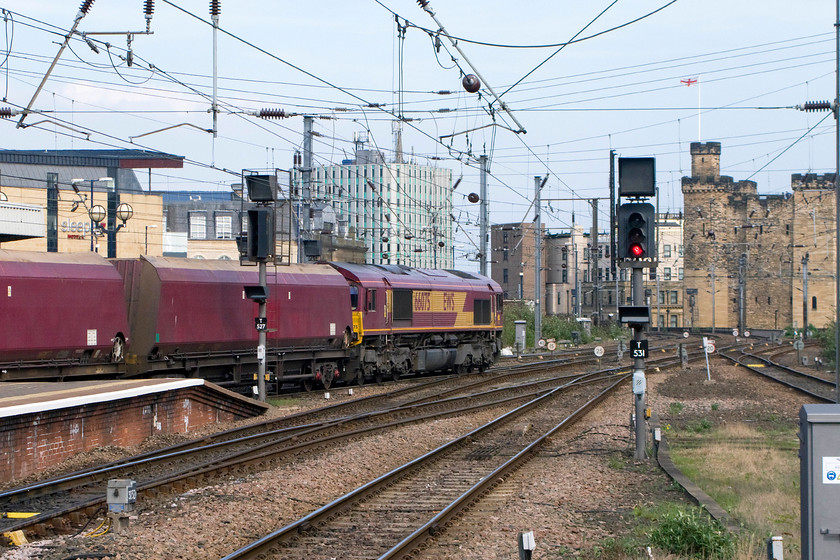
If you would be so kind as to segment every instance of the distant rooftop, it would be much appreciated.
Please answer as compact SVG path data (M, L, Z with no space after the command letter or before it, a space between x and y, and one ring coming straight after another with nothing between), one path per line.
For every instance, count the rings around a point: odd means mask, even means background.
M141 150L127 149L125 150L0 150L0 164L6 163L86 167L115 167L123 169L144 168L182 168L184 156Z
M81 179L94 185L97 191L104 189L104 183L98 182L101 177L112 176L116 179L117 189L122 192L138 192L143 190L133 169L172 168L182 168L184 157L171 154L141 150L127 149L129 150L0 150L0 185L14 187L45 188L47 173L58 173L59 189L69 188L73 179Z

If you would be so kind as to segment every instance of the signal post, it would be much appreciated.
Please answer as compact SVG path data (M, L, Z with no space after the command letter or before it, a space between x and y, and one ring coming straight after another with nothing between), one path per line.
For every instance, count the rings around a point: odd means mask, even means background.
M619 196L633 201L623 203L618 207L617 222L618 248L616 257L619 267L631 269L631 305L619 306L619 321L633 328L634 333L630 348L634 359L633 388L635 411L635 459L646 459L645 398L646 387L645 368L645 359L648 355L648 342L643 336L643 330L650 322L650 309L644 300L644 269L657 267L657 252L655 230L656 210L653 204L643 201L655 196L655 162L653 158L619 158Z
M258 342L256 353L258 367L257 380L257 396L259 401L265 402L267 397L266 384L267 369L266 365L267 325L267 301L269 297L269 289L267 283L267 261L275 257L275 228L274 203L277 198L278 186L276 175L247 174L243 170L243 177L249 201L257 205L247 211L248 228L244 254L240 253L240 259L258 263L259 285L244 287L246 297L258 304L258 315L255 319L255 328L258 333Z

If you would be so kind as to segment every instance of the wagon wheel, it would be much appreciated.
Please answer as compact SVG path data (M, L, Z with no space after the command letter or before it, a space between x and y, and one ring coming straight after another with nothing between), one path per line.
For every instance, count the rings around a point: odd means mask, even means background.
M374 378L375 382L379 385L382 385L384 381L384 377L382 372L378 367L374 372Z
M313 391L314 385L314 379L310 377L308 377L301 382L301 385L304 391L309 392Z
M333 379L332 377L326 376L322 376L321 380L322 386L323 384L324 389L329 390L331 386Z
M125 341L122 335L119 334L114 337L113 342L113 346L111 354L111 362L117 363L123 361L125 356Z
M365 376L364 372L361 368L356 370L355 381L358 386L361 387L364 385L365 380Z
M398 366L394 366L391 370L391 376L393 380L393 381L397 381L400 379L401 373L400 369Z

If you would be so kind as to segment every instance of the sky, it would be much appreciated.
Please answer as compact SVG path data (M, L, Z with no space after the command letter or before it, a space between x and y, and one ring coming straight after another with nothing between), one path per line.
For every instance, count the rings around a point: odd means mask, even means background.
M550 231L565 231L574 223L591 226L590 198L608 198L609 150L623 157L655 156L660 212L681 210L680 177L690 175L689 143L701 140L722 142L721 174L757 181L760 195L790 192L790 174L835 172L835 121L829 112L803 112L793 108L807 101L835 98L835 4L825 1L623 0L575 1L429 0L428 7L467 57L457 52L429 14L411 0L221 1L218 36L218 135L212 135L213 34L207 0L156 0L147 35L143 0L95 0L77 28L97 48L98 54L76 33L34 103L23 129L16 126L20 117L0 120L0 149L143 148L186 156L184 170L154 170L151 181L155 190L229 190L243 169L291 168L294 152L302 148L303 114L315 116L314 163L333 164L352 156L354 137L365 136L372 146L393 157L395 115L403 114L403 150L413 162L449 167L462 180L453 194L457 232L456 267L476 270L478 210L466 197L479 189L478 156L489 156L488 198L491 224L532 220L535 176L546 177L542 221ZM0 0L3 19L0 107L27 107L78 13L79 3L54 0ZM478 94L465 92L460 83L464 73L477 73L485 79ZM251 115L261 109L283 110L292 117L267 120ZM602 230L610 214L605 200L598 205ZM127 66L127 31L131 36L132 66ZM498 93L509 112L502 110L488 89Z

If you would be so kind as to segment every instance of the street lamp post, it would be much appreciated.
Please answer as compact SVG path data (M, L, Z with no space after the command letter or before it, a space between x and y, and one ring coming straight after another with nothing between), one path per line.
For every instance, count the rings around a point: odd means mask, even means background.
M88 210L89 216L92 210L94 197L94 183L98 181L106 183L108 189L113 188L114 179L111 177L102 177L98 179L89 179L90 189L89 201L86 201L79 191L79 185L87 180L79 178L77 179L72 179L71 183L72 187L79 199L73 206L74 211L80 201L86 210ZM95 252L95 240L97 223L91 216L90 231L90 248L91 252Z
M144 254L148 254L148 231L151 227L151 229L155 229L157 227L154 223L150 225L146 225L145 228L145 241Z
M98 230L100 234L106 235L109 240L114 239L114 248L115 246L116 234L125 226L127 221L133 216L133 209L129 203L122 203L117 207L116 214L116 218L122 222L111 229L104 227L101 222L107 217L106 209L100 205L95 205L90 208L89 212L89 216L94 225L92 232ZM114 249L113 254L109 253L108 258L116 258L116 249Z

